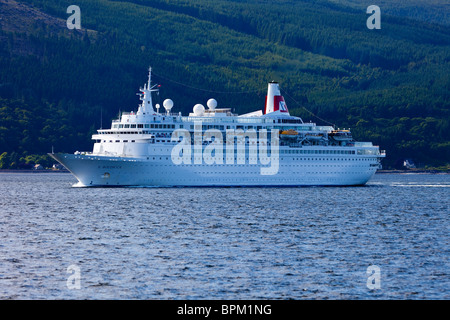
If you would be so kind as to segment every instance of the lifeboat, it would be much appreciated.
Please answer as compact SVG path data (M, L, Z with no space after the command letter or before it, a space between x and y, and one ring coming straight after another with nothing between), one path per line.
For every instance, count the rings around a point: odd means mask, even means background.
M349 130L333 130L330 134L329 132L329 136L336 141L349 141L353 140L351 133Z
M280 138L292 139L297 138L298 134L298 132L292 129L288 130L282 131L280 131Z
M317 141L321 140L325 138L323 134L315 134L309 133L305 135L306 139L310 140Z

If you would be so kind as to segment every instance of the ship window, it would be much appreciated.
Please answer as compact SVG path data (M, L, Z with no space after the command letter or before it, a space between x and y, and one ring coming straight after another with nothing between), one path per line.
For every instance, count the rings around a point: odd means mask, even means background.
M128 142L128 140L123 140L123 142Z
M131 126L129 124L125 124L124 128L129 128Z
M119 124L119 128L123 128L123 124Z
M131 127L132 128L136 128L136 124L132 124Z
M137 127L139 128L143 128L143 124L138 124Z
M121 141L119 140L114 141L117 143Z
M136 140L131 140L132 143L136 142L134 141Z

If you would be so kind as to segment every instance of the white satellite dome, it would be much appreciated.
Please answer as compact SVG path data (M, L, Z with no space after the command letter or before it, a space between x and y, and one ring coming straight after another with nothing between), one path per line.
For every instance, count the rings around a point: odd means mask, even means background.
M207 101L207 105L210 110L215 110L215 109L217 106L217 101L214 99L210 99Z
M194 112L195 116L202 116L204 115L205 107L201 104L196 104L193 109L193 114Z
M167 99L163 101L163 105L167 112L171 112L170 111L172 108L174 103L173 102L171 99Z

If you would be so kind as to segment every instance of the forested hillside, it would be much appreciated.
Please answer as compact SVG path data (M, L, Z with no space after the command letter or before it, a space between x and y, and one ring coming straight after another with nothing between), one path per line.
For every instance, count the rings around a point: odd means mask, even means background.
M139 102L135 92L146 80L148 65L153 67L155 81L162 85L155 104L169 97L175 102L174 111L189 112L195 103L204 103L213 96L221 107L233 107L238 114L263 108L268 81L278 79L291 113L321 124L331 123L341 128L351 128L355 139L362 141L372 141L388 152L384 167L392 167L403 158L412 158L417 164L440 166L450 163L450 28L434 21L383 14L381 30L369 30L366 26L367 16L365 8L343 6L344 1L272 0L227 1L191 0L78 0L76 4L81 8L81 30L66 29L67 9L74 1L40 0L0 0L0 155L0 168L16 167L35 162L38 156L52 150L69 152L92 149L90 135L101 126L107 127L120 111L136 110ZM449 7L443 5L436 17L444 17Z

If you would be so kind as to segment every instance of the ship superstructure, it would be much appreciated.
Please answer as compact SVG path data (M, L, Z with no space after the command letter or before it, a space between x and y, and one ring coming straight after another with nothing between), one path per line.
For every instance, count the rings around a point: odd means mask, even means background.
M297 186L364 185L381 166L380 161L386 154L370 142L358 142L353 139L350 130L337 130L332 126L319 126L311 122L305 122L299 117L291 116L277 82L269 82L265 109L241 115L233 113L231 108L219 108L216 99L207 100L207 109L201 104L196 104L188 116L171 112L175 104L169 98L163 101L163 112L158 104L153 107L152 93L159 90L159 86L151 84L151 69L149 69L148 81L139 92L141 102L137 112L121 113L119 119L112 121L111 129L100 129L91 137L95 142L92 152L76 152L72 154L49 154L66 167L78 180L77 186Z

